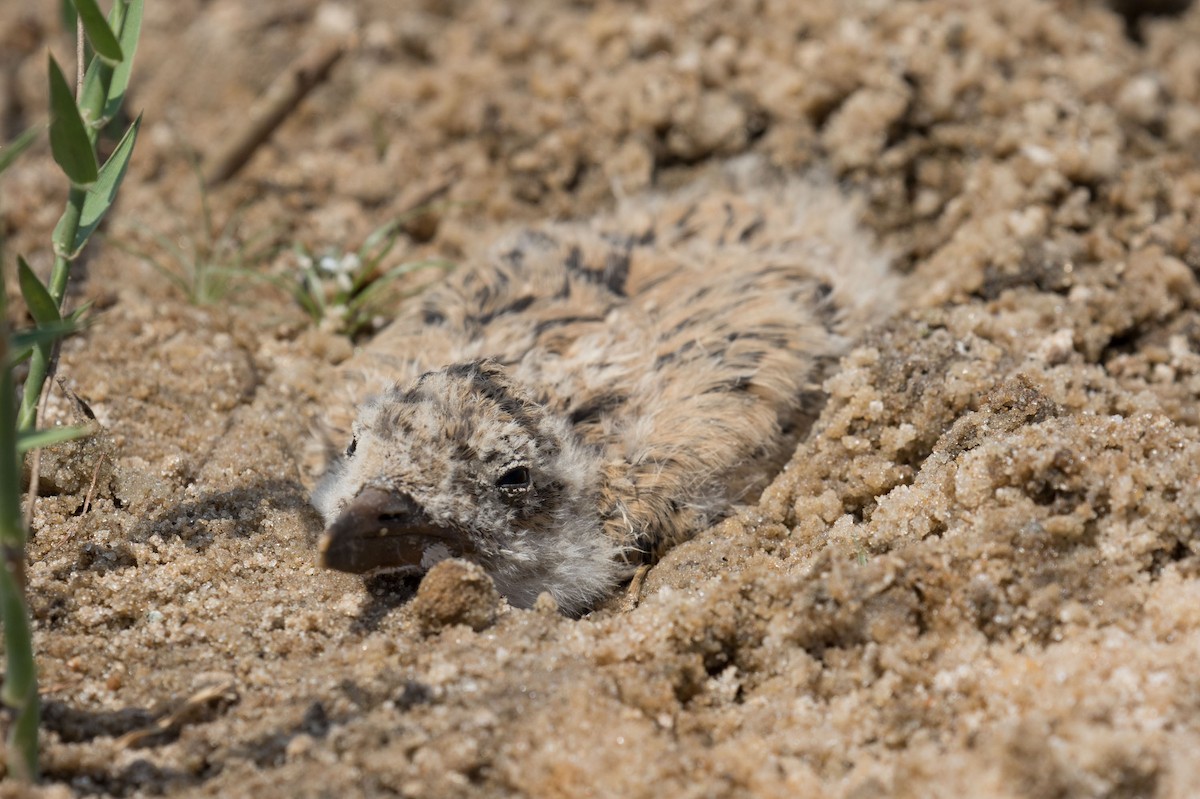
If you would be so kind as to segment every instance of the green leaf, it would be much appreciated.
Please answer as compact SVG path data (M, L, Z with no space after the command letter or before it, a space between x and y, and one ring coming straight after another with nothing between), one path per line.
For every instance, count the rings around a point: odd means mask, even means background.
M93 432L91 428L84 426L66 426L45 429L18 431L17 451L22 454L35 449L53 445L87 436Z
M446 270L454 267L452 262L439 259L428 259L403 263L390 269L365 286L360 292L350 299L347 304L351 311L358 312L364 309L393 281L399 277L412 272L424 269L435 268Z
M124 58L121 46L100 9L94 0L72 0L88 38L98 56L113 64L120 63Z
M105 119L111 119L115 117L123 102L130 77L139 38L143 14L143 0L118 0L114 4L110 20L115 31L119 29L120 45L125 56L121 63L114 68L106 94L103 113Z
M39 326L59 322L61 317L57 304L53 299L45 285L38 279L23 257L18 256L18 276L20 289L32 316Z
M81 329L81 325L67 320L48 324L42 327L28 329L12 333L10 337L10 345L15 348L25 349L44 343L49 343L64 337Z
M78 104L82 118L86 120L89 134L94 142L100 131L106 124L104 109L113 71L113 67L101 59L93 57L86 70Z
M114 202L134 149L142 118L140 114L129 127L109 158L100 170L94 184L88 189L85 197L73 246L69 257L74 258L86 243Z
M52 119L50 126L50 139L53 157L74 185L87 185L97 180L98 168L94 151L71 91L56 61L50 55L49 64L50 107Z
M85 76L79 104L82 116L89 123L89 133L93 138L117 116L123 103L130 77L139 37L142 19L143 0L115 0L108 18L108 27L118 35L124 59L115 66L100 58L90 60Z
M35 348L50 345L55 341L79 330L82 326L71 321L65 320L43 326L13 333L10 337L10 364L21 363L30 356Z
M387 254L390 250L399 234L397 230L402 221L399 217L377 228L370 233L359 248L357 254L365 264L372 259L371 252L382 243L386 246L385 251L377 256L372 260L379 260Z
M35 125L22 133L6 146L0 149L0 173L4 172L15 160L18 156L34 142L41 131L42 125Z
M59 0L59 22L62 30L67 31L72 31L76 29L77 13L74 6L70 0Z
M77 307L63 320L76 326L76 330L83 325L80 324L82 318L91 308L93 304L93 300L87 300L81 305Z

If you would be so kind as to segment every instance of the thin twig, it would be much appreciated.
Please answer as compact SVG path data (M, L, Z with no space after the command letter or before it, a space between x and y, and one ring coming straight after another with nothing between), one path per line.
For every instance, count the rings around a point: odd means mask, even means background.
M40 475L40 462L42 448L33 449L30 459L30 478L24 523L25 528L29 537L33 537L32 521L39 489ZM31 429L37 430L45 413L58 365L61 341L56 340L53 345L51 355L46 374L46 381L34 417Z
M94 470L89 488L85 498L85 502L83 506L82 515L86 515L89 511L94 497L100 471L106 459L106 455L102 453L97 459L96 466Z
M225 140L229 143L210 155L204 165L204 178L206 186L216 186L234 176L312 89L327 79L333 66L353 43L351 38L338 38L319 42L291 63L284 72L278 76L267 90L250 108L241 127Z
M168 714L145 727L128 732L117 739L114 743L116 750L121 750L140 746L159 736L179 731L186 725L203 722L208 714L214 712L221 712L240 698L235 681L231 678L227 678L216 684L204 687L185 700Z
M76 74L77 78L76 91L76 103L78 104L82 98L83 85L85 73L84 66L85 49L84 42L85 34L81 16L77 13L76 15L77 19L76 32L77 36L76 49L76 54L77 58L76 65Z

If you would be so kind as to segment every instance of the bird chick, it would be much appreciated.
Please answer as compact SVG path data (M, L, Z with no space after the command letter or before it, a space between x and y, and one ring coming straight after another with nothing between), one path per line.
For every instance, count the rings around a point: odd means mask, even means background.
M671 546L729 513L732 503L752 499L783 464L821 406L821 381L865 326L887 315L895 297L886 262L856 224L855 205L833 187L799 180L775 181L757 175L753 182L728 176L676 195L628 202L614 215L587 223L553 224L514 233L402 309L396 320L342 369L349 401L334 402L334 411L358 406L348 447L323 476L312 498L328 524L320 546L323 565L354 573L396 568L423 571L447 557L466 557L483 567L512 605L526 607L548 591L566 614L579 615Z

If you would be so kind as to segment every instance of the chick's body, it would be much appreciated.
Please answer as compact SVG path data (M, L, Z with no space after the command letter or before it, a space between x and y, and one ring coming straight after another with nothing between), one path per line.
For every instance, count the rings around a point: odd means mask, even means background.
M585 224L557 224L511 234L478 263L465 265L415 301L342 371L351 396L373 395L360 406L349 449L328 471L313 498L329 525L321 546L326 565L356 571L402 566L421 569L446 556L461 555L480 562L513 605L526 606L548 590L566 613L581 613L644 563L727 513L732 502L752 497L784 462L821 403L820 383L854 337L889 308L892 294L885 261L856 226L853 205L835 190L795 180L743 192L730 182L630 204L613 216Z

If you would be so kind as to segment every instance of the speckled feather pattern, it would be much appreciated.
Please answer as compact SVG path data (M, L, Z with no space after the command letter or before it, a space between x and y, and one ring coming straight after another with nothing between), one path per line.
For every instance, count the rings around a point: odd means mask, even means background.
M566 613L578 613L608 593L637 567L726 514L734 502L751 498L781 466L821 405L820 385L852 340L893 306L894 284L884 259L856 223L855 205L835 187L800 179L738 179L725 176L675 195L628 201L612 216L515 231L402 309L396 320L342 369L341 400L330 402L332 424L343 428L355 408L354 453L333 463L313 498L329 522L366 485L409 495L433 521L469 539L468 555L485 567L512 604L527 605L548 590ZM532 486L518 497L497 488L496 477L515 464L529 466Z

